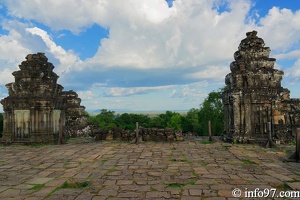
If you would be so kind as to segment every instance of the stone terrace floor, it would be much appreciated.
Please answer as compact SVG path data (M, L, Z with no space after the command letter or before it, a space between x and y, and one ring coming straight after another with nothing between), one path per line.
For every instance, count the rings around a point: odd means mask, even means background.
M275 188L277 193L281 191L300 190L300 163L283 162L291 148L280 148L268 149L253 145L232 144L224 143L219 141L208 145L205 140L199 139L180 142L166 143L147 142L139 144L111 141L78 140L62 145L16 146L0 146L0 199L24 199L28 200L43 199L93 200L144 199L233 199L232 190L236 188L241 189L243 197L245 190L249 191L258 188L262 190L266 188Z

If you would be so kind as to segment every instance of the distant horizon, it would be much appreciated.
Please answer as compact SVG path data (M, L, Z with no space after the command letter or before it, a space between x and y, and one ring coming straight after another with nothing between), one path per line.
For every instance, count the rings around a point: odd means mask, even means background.
M168 111L181 113L185 113L189 111L190 110L180 110L182 109L174 110L136 110L120 109L109 109L103 108L103 109L107 109L106 110L115 112L117 114L129 113L138 114L148 113L150 114L157 113L161 114L159 113L164 113ZM98 110L85 110L90 114L95 114L100 113L102 109L96 109Z

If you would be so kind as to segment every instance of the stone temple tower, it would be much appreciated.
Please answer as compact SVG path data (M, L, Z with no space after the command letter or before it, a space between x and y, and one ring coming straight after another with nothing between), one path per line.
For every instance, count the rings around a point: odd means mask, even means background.
M64 98L61 94L63 87L57 83L58 75L53 72L54 67L52 63L50 63L44 53L28 54L25 60L19 66L20 70L12 73L15 78L15 82L6 85L10 95L1 101L4 111L4 125L3 136L1 139L2 143L50 143L57 140L59 132L65 123L65 107L66 103Z
M246 34L247 37L241 41L237 51L234 54L234 60L230 65L231 72L226 76L225 81L227 88L223 94L223 98L225 117L225 134L227 140L236 140L246 142L256 141L256 142L268 140L268 132L272 132L272 140L286 141L293 138L295 128L300 124L299 117L299 99L289 99L290 91L280 85L284 72L274 68L276 58L269 58L270 48L265 46L264 39L257 37L257 31L253 31Z

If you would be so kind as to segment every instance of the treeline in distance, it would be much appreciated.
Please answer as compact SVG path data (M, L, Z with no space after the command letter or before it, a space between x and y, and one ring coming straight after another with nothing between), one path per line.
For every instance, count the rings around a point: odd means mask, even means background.
M193 108L188 111L187 114L183 115L179 113L170 111L166 111L165 113L155 116L151 116L144 114L125 113L121 114L117 114L113 111L102 109L100 113L94 116L89 116L89 123L99 126L102 130L110 130L114 128L129 130L134 130L137 122L139 122L139 126L146 128L172 128L186 132L190 132L199 135L208 135L208 121L211 121L211 127L213 135L219 135L223 132L224 128L223 116L224 116L222 99L222 95L223 89L219 89L221 90L211 92L201 105L199 109Z

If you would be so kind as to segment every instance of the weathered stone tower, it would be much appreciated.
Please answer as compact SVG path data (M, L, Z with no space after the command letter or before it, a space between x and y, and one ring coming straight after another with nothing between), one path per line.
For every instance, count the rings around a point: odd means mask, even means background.
M52 63L50 63L44 53L28 54L25 60L19 66L20 70L12 73L15 78L15 82L7 84L6 86L9 92L9 96L2 100L4 114L3 135L1 139L1 143L51 143L57 141L59 133L63 134L63 129L65 125L66 121L67 100L62 93L63 87L59 84L57 84L58 75L53 72L54 67Z
M65 113L66 111L65 126L66 124L65 130L69 137L77 137L77 131L84 129L87 125L88 116L85 112L85 107L80 105L81 101L81 100L78 96L78 95L75 91L69 90L71 91L63 91L61 95L66 101L66 108Z
M299 122L299 107L300 103L299 99L290 99L289 95L291 91L281 86L283 71L274 68L276 58L269 58L270 51L270 47L265 47L264 40L258 37L256 31L246 33L247 37L241 41L237 51L234 54L234 60L230 65L231 72L226 76L225 81L227 89L223 94L223 99L225 115L225 125L226 139L247 142L254 140L257 142L268 140L268 132L271 131L273 139L282 141L286 141L293 138L293 131Z

